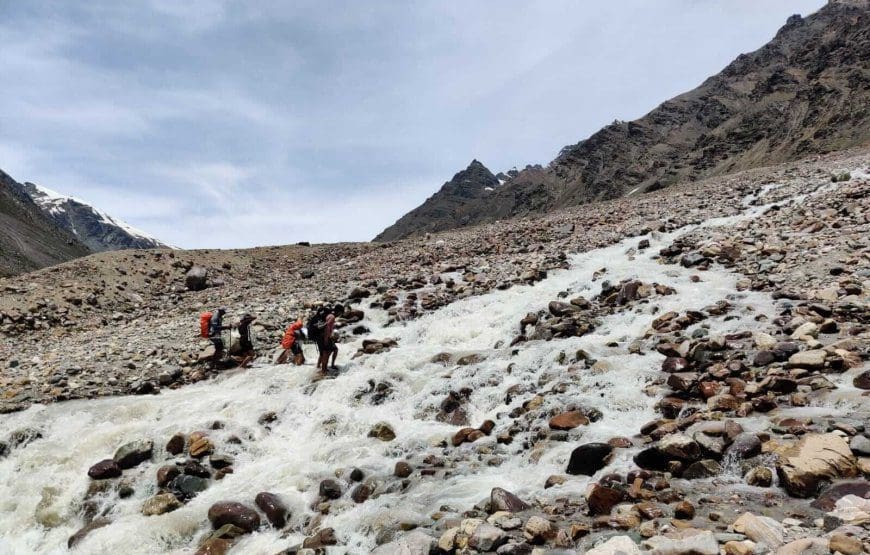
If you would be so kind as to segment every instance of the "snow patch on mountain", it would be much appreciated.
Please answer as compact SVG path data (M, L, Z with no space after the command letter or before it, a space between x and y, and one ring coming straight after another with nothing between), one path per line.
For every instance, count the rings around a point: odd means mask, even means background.
M70 231L91 249L98 252L102 251L123 249L174 248L143 231L94 207L82 199L62 194L47 187L28 182L24 184L25 191L42 210L60 226Z

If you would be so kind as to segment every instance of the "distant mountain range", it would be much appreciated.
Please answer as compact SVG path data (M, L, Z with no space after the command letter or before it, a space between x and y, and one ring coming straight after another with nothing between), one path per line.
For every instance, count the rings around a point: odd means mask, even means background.
M385 241L528 214L542 213L573 205L652 191L681 181L698 179L802 158L815 154L845 149L870 142L870 0L833 0L810 17L791 16L771 41L753 53L740 55L731 64L693 90L667 101L636 121L615 122L574 145L566 146L547 167L527 167L502 185L493 186L492 173L477 161L444 185L440 191L378 235L375 240Z
M4 172L0 170L0 276L17 274L56 264L96 252L125 249L164 248L168 245L97 209L80 200L60 194L32 183L20 183Z

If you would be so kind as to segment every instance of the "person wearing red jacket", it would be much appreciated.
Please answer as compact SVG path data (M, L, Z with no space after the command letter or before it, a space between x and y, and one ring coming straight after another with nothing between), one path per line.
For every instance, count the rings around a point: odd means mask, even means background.
M293 355L293 361L295 365L299 365L303 364L305 360L301 345L301 341L304 337L303 326L303 322L301 318L289 325L281 341L281 346L284 350L279 356L277 360L277 364L284 364L288 362L291 354Z

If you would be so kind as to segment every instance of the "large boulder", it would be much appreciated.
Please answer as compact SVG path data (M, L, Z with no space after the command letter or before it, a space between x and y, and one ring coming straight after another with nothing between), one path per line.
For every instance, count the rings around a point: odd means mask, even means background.
M806 434L797 443L780 450L776 468L781 484L789 494L798 497L813 497L823 485L836 479L855 476L857 472L856 459L845 439L834 433L825 434Z
M185 285L189 291L199 291L207 288L208 271L205 267L199 266L194 266L185 274Z
M255 510L237 502L225 501L221 501L211 506L208 512L208 518L214 529L218 529L228 524L234 525L248 533L252 532L260 526L260 519L259 515Z
M583 475L592 476L599 470L603 468L609 463L613 456L613 447L606 443L590 443L579 446L572 452L566 472L573 475Z

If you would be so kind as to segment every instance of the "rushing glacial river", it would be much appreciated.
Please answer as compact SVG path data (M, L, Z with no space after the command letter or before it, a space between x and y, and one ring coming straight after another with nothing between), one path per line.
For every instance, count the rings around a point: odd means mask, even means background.
M773 317L773 301L766 294L736 291L737 276L715 267L694 283L689 277L698 271L659 263L652 257L686 229L669 234L651 234L649 248L630 257L627 253L642 238L636 237L606 248L571 256L569 269L551 272L544 282L461 300L415 320L384 328L385 314L362 305L372 338L395 337L399 346L385 353L350 359L360 342L341 344L341 375L312 385L314 352L306 346L309 363L302 367L264 365L158 395L65 402L0 417L0 439L21 428L37 428L43 437L0 460L0 550L1 554L66 553L67 539L84 524L78 509L89 485L88 468L130 440L153 439L155 458L123 473L133 481L134 495L122 500L113 492L104 497L102 509L113 523L90 533L73 551L100 554L192 553L210 529L206 514L213 502L232 499L252 506L258 491L279 493L293 513L286 533L266 527L235 542L231 554L272 554L303 541L303 523L312 516L319 481L356 467L373 477L390 475L397 460L424 452L444 454L440 442L451 437L458 427L435 421L438 404L451 389L472 388L467 410L472 427L492 418L500 429L507 424L510 410L530 397L520 394L507 406L504 392L515 384L553 385L546 377L566 370L558 355L583 349L599 362L595 371L585 369L574 376L566 392L546 396L547 406L578 404L599 409L604 417L572 435L582 443L635 435L642 424L656 417L654 397L641 391L658 374L663 357L654 351L629 355L627 345L644 334L655 317L669 310L698 309L724 299L732 303L734 319L715 318L704 322L714 335L763 326L754 321L760 313ZM349 553L365 553L375 546L378 535L400 523L424 522L444 504L463 511L489 495L491 487L503 487L524 497L582 495L590 477L574 477L558 488L542 489L548 475L563 474L570 453L579 441L549 442L536 460L521 448L522 438L510 445L497 445L493 436L449 450L466 450L448 478L417 478L404 492L384 493L359 505L343 497L320 524L332 527ZM678 294L657 297L604 319L594 332L578 338L523 343L514 349L508 347L525 313L540 311L561 292L593 298L605 278L614 284L627 277L670 285ZM221 452L235 457L234 473L216 482L177 511L158 516L142 516L142 503L156 492L155 469L174 460L162 448L174 433L207 430L215 420L224 423L223 429L208 432ZM357 397L370 381L391 383L392 394L378 406ZM485 361L464 367L431 362L435 354L483 354ZM390 422L398 437L387 444L367 435L377 422ZM634 449L621 450L607 471L630 469ZM477 454L483 445L504 460L500 466L486 466ZM257 420L267 410L279 415L268 431ZM242 445L228 445L223 441L232 435L242 438ZM752 207L743 217L755 217L761 210ZM595 281L592 274L603 267L607 272ZM733 223L735 217L707 224Z

